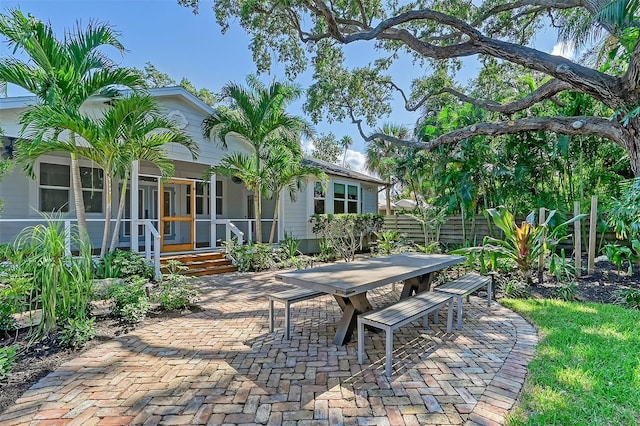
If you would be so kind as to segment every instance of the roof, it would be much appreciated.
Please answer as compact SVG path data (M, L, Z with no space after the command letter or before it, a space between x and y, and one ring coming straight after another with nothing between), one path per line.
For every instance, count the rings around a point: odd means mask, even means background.
M344 177L381 185L386 185L386 182L377 178L331 163L314 158L305 157L303 160L303 164L317 167L327 174L331 175Z
M208 115L214 112L213 108L205 103L196 96L191 93L181 86L175 86L173 87L164 87L147 89L149 95L155 98L172 97L179 97L192 104ZM25 108L38 103L38 97L31 95L23 96L0 98L0 109L14 109ZM93 96L89 98L88 102L106 100L106 98L99 96ZM132 93L130 89L126 89L121 91L122 94Z

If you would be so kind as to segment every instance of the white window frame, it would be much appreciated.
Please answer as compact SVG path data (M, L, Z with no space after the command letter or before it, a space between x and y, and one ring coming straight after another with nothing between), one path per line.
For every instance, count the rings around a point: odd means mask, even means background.
M329 209L326 209L326 202L325 205L325 210L331 210L326 213L335 213L334 205L336 200L334 190L334 184L341 184L345 185L345 197L343 200L345 209L345 214L348 213L348 186L352 186L356 187L356 192L357 198L355 201L357 208L356 214L361 213L361 203L362 199L361 194L361 187L360 182L349 181L337 179L331 179L330 184L330 191L327 191L327 198L331 200Z
M325 187L324 190L324 196L322 197L316 197L315 192L315 188L317 184L323 185L322 184L322 182L318 181L313 181L313 185L311 185L312 201L311 209L312 215L316 214L315 209L315 204L317 200L322 200L324 203L324 211L323 215L327 213L327 201L326 203L328 192L329 192L329 188Z
M32 183L32 189L30 197L30 204L37 207L37 212L43 212L40 200L40 189L64 189L68 190L68 195L67 212L73 211L73 199L74 195L72 185L71 164L69 159L60 158L49 156L45 156L37 163L35 172L37 177ZM41 185L40 180L41 164L47 164L59 166L65 166L69 168L69 187L45 185ZM102 217L105 213L105 203L104 188L87 188L83 187L81 191L86 192L94 191L102 193L101 200L101 212L86 212L88 217ZM79 165L82 168L95 168L103 170L93 163L86 161L81 161Z

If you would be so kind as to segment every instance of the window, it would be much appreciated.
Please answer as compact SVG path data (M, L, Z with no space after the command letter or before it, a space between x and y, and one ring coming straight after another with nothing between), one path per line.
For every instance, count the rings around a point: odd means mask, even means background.
M222 215L223 213L223 182L221 181L216 181L216 215Z
M314 203L314 214L325 214L325 202L326 194L321 182L315 182L314 187L314 197L313 195Z
M358 186L339 183L334 183L333 187L334 191L333 201L334 207L334 214L349 213L358 213L359 195Z
M195 213L199 215L209 215L209 194L208 190L206 186L203 182L195 182ZM191 214L191 186L186 186L187 194L187 214Z
M70 197L71 193L70 176L70 167L67 165L40 163L39 190L39 199L40 211L49 212L57 211L64 212L69 212ZM103 210L103 195L104 175L101 169L85 167L80 167L80 174L86 213L101 213Z

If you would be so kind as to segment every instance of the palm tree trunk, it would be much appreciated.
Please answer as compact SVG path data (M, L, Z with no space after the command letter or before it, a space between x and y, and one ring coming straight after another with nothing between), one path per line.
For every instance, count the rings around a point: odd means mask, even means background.
M81 234L86 235L87 230L87 226L85 208L82 187L78 157L77 153L71 153L71 163L72 185L72 189L74 197L74 205L76 213L77 223ZM75 133L71 132L70 135L70 141L74 146L76 143Z
M273 244L274 239L275 235L276 227L279 210L279 201L280 195L277 191L274 196L275 204L274 208L273 219L270 233L269 242L270 245Z
M127 170L122 180L122 188L120 196L119 205L116 220L112 237L109 249L110 253L115 250L119 234L119 231L122 219L124 213L124 209L126 201L127 186L128 182L129 170ZM137 226L137 225L131 222L131 226Z
M254 207L255 211L256 229L256 242L261 244L262 240L262 227L261 220L262 216L261 211L261 192L259 188L254 192Z
M112 202L112 192L111 194L112 181L111 174L105 171L104 176L105 182L105 186L104 190L106 193L105 220L103 238L100 253L100 257L104 257L106 254L109 241L110 232L111 224Z
M390 191L390 183L385 187L386 207L386 215L391 215L391 210Z

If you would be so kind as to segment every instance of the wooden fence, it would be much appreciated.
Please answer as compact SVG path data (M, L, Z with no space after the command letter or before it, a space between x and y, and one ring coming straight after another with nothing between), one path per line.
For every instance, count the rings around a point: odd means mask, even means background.
M438 233L426 237L430 241L437 240L444 246L482 245L483 238L488 235L498 238L502 238L503 234L493 223L489 224L487 218L481 215L477 215L473 218L468 218L465 222L464 231L461 215L449 216L441 226ZM425 244L425 237L420 224L416 219L408 215L398 214L398 215L385 216L383 231L396 230L406 238L419 244ZM589 217L582 219L582 241L588 241ZM604 237L604 244L615 241L615 233L607 232ZM573 252L573 242L570 238L559 246ZM596 238L599 246L602 236L599 232ZM573 225L569 225L568 233L573 233ZM517 218L516 223L520 223L524 218ZM583 243L583 251L587 250L586 244Z

